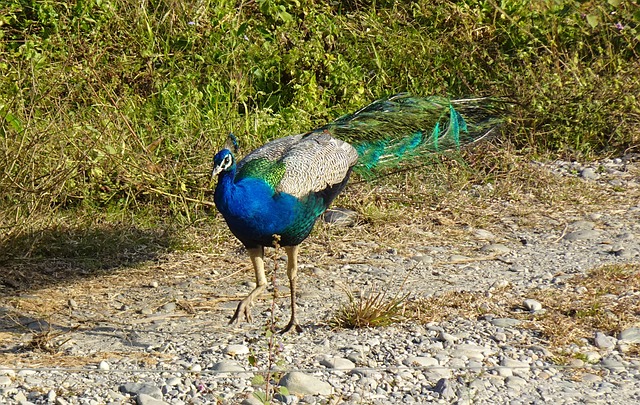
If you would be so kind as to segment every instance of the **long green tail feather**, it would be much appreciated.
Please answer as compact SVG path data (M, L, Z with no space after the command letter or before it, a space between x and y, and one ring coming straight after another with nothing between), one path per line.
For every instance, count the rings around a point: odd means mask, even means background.
M402 161L415 157L459 148L484 138L493 132L502 121L509 103L499 99L486 98L451 100L441 97L431 97L421 98L402 93L373 103L352 114L344 116L318 129L330 132L333 136L351 143L358 150L359 158L356 170L365 173L373 169L383 169L397 167Z

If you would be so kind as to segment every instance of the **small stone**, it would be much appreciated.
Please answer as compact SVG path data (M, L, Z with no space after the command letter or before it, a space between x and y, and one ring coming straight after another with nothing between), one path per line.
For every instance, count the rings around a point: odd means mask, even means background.
M624 365L619 361L613 358L609 357L604 359L603 358L600 363L603 367L608 369L611 371L615 372L619 372L624 370Z
M403 360L402 362L405 366L412 367L431 367L438 366L439 364L438 360L432 357L426 356L412 356Z
M496 367L496 370L499 376L504 377L509 377L513 376L513 372L511 368L507 367Z
M214 364L211 366L211 370L218 371L220 376L227 376L232 375L244 378L250 377L252 373L238 373L246 370L243 367L234 361L225 360ZM231 373L225 373L229 371Z
M524 307L528 310L532 312L540 311L542 308L542 304L538 301L534 299L525 299L523 302Z
M432 264L434 261L433 257L426 255L419 254L412 257L411 259L417 262L427 264Z
M25 395L22 391L20 391L14 395L14 398L13 398L16 403L21 404L27 402L27 399Z
M451 383L448 378L442 378L435 384L434 391L439 394L442 398L447 399L453 399L456 395Z
M500 363L501 366L511 369L512 373L517 376L525 376L529 374L531 370L529 364L521 361L515 360L504 356Z
M136 395L144 394L152 397L159 400L163 398L161 389L152 384L146 383L126 383L119 387L120 392Z
M156 281L152 281L149 286L152 288L157 288L159 287L159 283Z
M593 168L589 167L585 168L580 171L580 176L585 179L588 180L597 180L600 176Z
M241 402L240 405L263 405L264 403L253 395L254 394L251 394Z
M602 332L596 331L594 339L594 345L601 349L609 350L614 348L617 342L615 338L607 335Z
M582 381L590 383L597 383L602 381L602 377L599 376L599 375L588 373L586 373L582 375Z
M521 321L516 319L510 318L492 318L490 322L492 325L505 328L506 327L513 327L517 326L523 322Z
M12 383L12 381L10 377L6 376L0 376L0 387L6 387L11 385Z
M517 390L519 390L527 384L527 381L523 378L515 376L510 376L505 379L505 383L507 387Z
M452 351L451 356L455 358L466 358L470 360L483 361L485 357L484 353L486 349L483 347L473 344L462 344Z
M197 364L192 364L189 368L190 371L194 372L198 372L202 371L202 367L201 365L196 363Z
M233 345L229 345L224 349L224 353L230 356L233 356L249 354L249 349L247 346L239 344L231 344Z
M166 402L146 394L142 393L137 395L136 401L138 405L168 405L168 403Z
M623 342L626 343L640 343L640 328L638 327L633 327L624 330L620 333L618 339Z
M574 358L569 362L569 366L573 368L580 368L584 367L584 362L582 359Z
M455 342L457 339L456 337L450 334L443 331L441 331L438 335L438 340L451 344Z
M281 378L279 385L287 388L292 393L306 395L304 394L315 395L331 395L333 390L330 384L319 379L317 377L300 372L290 372Z
M174 302L170 302L163 305L162 308L163 311L169 313L175 311L177 307L177 304Z
M326 357L319 362L326 367L334 369L343 370L350 370L354 368L355 364L351 361L347 359L338 357Z
M341 226L346 227L355 225L359 214L355 211L342 208L331 208L324 212L323 218L325 222L337 226Z
M511 252L511 249L503 244L490 244L485 246L484 246L479 250L486 253L506 254Z
M101 370L106 371L110 370L110 365L107 361L103 360L99 362L98 369Z
M494 234L489 231L482 229L478 229L474 230L473 234L476 238L480 240L484 240L492 242L496 240L496 238Z
M587 362L591 364L595 364L601 360L601 355L596 351L588 351L584 353L583 352L586 362Z
M585 240L594 239L600 236L600 232L596 230L590 229L584 229L568 233L564 237L565 240L572 241Z
M78 307L76 301L72 298L68 300L68 306L72 309L77 309Z

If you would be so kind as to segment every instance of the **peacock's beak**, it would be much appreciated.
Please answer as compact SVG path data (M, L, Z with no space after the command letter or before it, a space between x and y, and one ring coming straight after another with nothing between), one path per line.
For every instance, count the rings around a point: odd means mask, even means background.
M221 173L223 169L222 168L220 165L215 165L212 171L211 177L212 181L217 175Z

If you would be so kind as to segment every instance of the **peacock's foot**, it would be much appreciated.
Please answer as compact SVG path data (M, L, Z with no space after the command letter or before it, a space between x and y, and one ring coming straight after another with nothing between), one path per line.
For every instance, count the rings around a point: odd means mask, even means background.
M302 333L303 329L296 321L292 318L286 327L279 332L281 334L287 333L288 332L292 329L294 329L296 333Z
M250 309L252 305L252 301L249 296L239 303L234 314L230 320L229 324L238 323L241 314L243 314L247 322L251 323L253 320Z

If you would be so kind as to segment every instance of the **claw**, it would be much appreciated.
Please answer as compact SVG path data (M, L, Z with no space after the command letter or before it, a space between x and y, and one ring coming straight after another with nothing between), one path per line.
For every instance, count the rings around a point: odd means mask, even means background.
M240 314L244 315L247 322L252 323L253 321L250 309L252 305L252 301L247 297L239 303L234 314L228 324L239 323Z
M283 334L284 334L288 332L293 328L296 333L301 333L303 332L303 328L292 319L284 329L283 329L278 333Z

